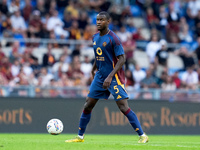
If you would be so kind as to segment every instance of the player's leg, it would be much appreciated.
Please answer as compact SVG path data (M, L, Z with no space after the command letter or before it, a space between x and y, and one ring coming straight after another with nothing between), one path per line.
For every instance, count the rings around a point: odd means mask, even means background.
M110 93L110 92L104 89L103 88L103 82L99 79L98 74L96 74L94 80L93 80L89 90L88 96L87 96L83 111L81 115L79 125L79 130L78 135L75 139L64 141L67 142L82 142L84 141L83 136L85 132L88 123L89 123L91 116L91 112L94 107L99 99L107 99L109 97Z
M135 113L129 108L128 104L127 99L121 99L123 100L116 101L116 102L118 106L118 107L123 114L127 117L130 123L134 129L138 134L140 137L139 141L137 142L140 143L144 143L148 142L148 137L143 131L139 121Z
M92 98L88 97L87 96L86 101L84 105L84 108L80 118L79 125L79 129L78 136L73 139L68 140L64 141L67 143L76 142L84 142L84 136L83 136L85 132L88 122L89 123L91 116L92 109L93 109L96 104L98 100L99 99L96 99Z
M84 134L88 123L89 123L91 116L91 112L94 107L96 104L98 100L99 99L96 99L92 98L88 97L87 96L86 101L84 105L84 108L82 114L80 118L79 126L79 130L78 134L80 137L84 135L82 134Z
M123 100L116 101L116 102L118 106L118 107L123 114L127 117L130 123L134 129L138 134L139 136L143 134L143 131L140 124L138 119L135 113L129 108L128 104L127 99L123 99Z

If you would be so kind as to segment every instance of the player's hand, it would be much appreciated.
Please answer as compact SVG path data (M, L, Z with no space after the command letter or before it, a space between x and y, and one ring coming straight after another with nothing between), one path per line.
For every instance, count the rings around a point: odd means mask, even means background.
M112 79L112 78L113 77L109 76L104 80L103 87L104 89L108 89L111 83Z

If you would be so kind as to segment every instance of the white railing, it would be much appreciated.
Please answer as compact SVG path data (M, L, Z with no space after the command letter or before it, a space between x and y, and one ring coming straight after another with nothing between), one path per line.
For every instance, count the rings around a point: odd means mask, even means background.
M80 40L63 39L41 39L33 38L35 39L27 38L22 39L6 38L0 38L0 40L2 44L10 42L13 42L17 40L18 41L22 43L40 43L40 45L45 45L49 43L67 44L71 44L73 45L78 44L91 45L92 43L92 41ZM145 48L148 42L142 42L136 41L136 46L138 47ZM170 48L174 48L176 49L181 47L181 44L178 44L168 43L168 47Z
M89 87L62 87L64 88L58 87L45 87L25 86L19 86L15 87L5 86L0 86L0 96L3 97L44 97L49 98L53 97L68 98L84 98L86 97L88 93ZM167 91L159 89L149 89L147 90L143 89L135 90L132 88L127 88L128 93L130 101L131 100L135 99L146 100L151 100L149 99L158 100L181 101L194 102L200 102L200 90L183 90ZM112 98L112 97L113 96L109 97Z

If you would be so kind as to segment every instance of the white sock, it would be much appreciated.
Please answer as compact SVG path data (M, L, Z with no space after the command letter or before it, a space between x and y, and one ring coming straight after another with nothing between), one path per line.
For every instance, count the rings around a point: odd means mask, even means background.
M139 136L146 136L146 134L144 133L141 135Z
M79 136L82 140L84 137L85 136L78 135L78 138Z

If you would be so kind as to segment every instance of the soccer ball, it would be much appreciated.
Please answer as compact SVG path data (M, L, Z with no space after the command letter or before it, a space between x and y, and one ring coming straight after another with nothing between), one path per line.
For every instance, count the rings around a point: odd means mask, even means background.
M62 121L61 121L58 119L51 119L47 124L47 131L52 135L56 135L60 134L63 130L64 127Z

